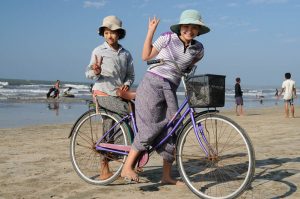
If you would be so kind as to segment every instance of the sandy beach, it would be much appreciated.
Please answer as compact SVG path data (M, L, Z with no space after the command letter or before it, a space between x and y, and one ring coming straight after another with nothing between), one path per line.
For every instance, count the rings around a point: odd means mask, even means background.
M72 124L60 124L58 125L42 125L19 128L5 128L0 129L0 152L0 198L11 199L54 198L52 199L65 198L126 198L130 199L141 198L198 198L186 187L179 187L168 185L163 186L159 183L162 169L161 158L156 154L151 158L141 174L141 179L145 182L137 184L127 184L120 180L111 185L105 186L97 186L88 184L79 178L73 168L69 156L69 142L68 135L71 128ZM300 149L300 107L296 106L296 118L285 118L282 105L273 108L269 108L246 110L246 116L235 116L234 112L226 110L221 113L231 118L240 124L248 133L251 138L255 148L256 156L256 167L255 178L252 184L252 188L244 193L240 198L290 198L295 199L300 198L300 157L299 153ZM173 168L175 176L179 177L175 164Z

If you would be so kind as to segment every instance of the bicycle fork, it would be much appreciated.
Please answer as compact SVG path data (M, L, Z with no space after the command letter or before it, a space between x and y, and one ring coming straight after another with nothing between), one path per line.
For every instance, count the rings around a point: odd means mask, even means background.
M211 160L217 159L216 158L218 154L218 143L216 139L216 146L215 151L207 139L204 132L204 127L202 123L197 124L194 117L194 110L191 110L190 115L192 122L192 123L197 140L199 144L205 153L207 158ZM207 132L208 134L210 133L208 132ZM216 138L217 140L217 135ZM217 133L216 131L215 133Z

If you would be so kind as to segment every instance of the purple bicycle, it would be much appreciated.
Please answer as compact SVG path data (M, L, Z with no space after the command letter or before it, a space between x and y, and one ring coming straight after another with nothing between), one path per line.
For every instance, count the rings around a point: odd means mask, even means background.
M183 81L186 97L173 119L167 124L166 129L170 131L167 136L161 140L159 144L151 147L148 151L143 152L137 162L137 167L141 168L147 163L151 153L168 139L173 139L174 135L177 135L176 148L176 162L178 170L182 178L191 191L199 197L208 199L223 198L235 198L241 195L248 187L251 183L255 172L255 156L253 146L249 137L244 129L231 119L220 114L215 108L224 106L225 96L225 76L215 75L199 75L197 76L183 77ZM108 185L117 179L120 175L124 163L130 149L130 146L137 131L133 109L123 118L116 114L100 108L99 110L91 109L82 115L73 126L70 135L70 153L73 166L78 175L84 180L89 183L99 185ZM101 169L103 159L108 160L109 170L112 175L107 178L101 178Z

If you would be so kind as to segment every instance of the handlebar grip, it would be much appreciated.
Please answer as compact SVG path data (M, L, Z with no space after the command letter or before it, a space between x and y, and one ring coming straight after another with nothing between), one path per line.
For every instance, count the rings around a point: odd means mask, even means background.
M147 61L147 65L155 64L160 63L161 63L161 60L159 59L157 60L151 60Z

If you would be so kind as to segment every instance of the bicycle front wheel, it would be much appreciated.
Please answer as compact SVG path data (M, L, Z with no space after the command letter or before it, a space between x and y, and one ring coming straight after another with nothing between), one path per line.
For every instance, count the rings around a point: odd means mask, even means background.
M122 119L118 115L101 109L98 114L93 109L82 116L82 117L74 127L70 142L70 151L71 161L74 169L81 178L90 184L101 185L106 185L111 183L119 177L124 162L126 157L127 156L115 153L96 150L96 143L104 134L107 131L116 124L117 124L102 141L104 143L112 143L122 145L130 145L131 141L130 131L128 126L125 122L117 123Z
M255 167L255 156L253 147L247 133L236 123L232 120L222 115L210 114L206 114L195 118L196 127L199 131L197 137L192 122L191 122L184 128L177 141L177 161L178 169L187 186L199 197L207 199L215 199L220 198L224 199L231 198L235 198L242 194L251 182L254 175ZM204 144L201 148L200 141Z

